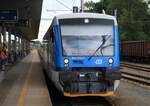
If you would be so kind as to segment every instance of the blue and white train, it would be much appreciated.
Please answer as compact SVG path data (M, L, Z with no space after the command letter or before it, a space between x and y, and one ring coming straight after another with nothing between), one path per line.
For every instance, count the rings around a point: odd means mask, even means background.
M85 96L110 96L114 94L114 92L118 86L121 76L120 70L119 50L119 46L118 25L115 17L110 15L93 13L71 13L69 14L55 16L50 27L49 28L43 39L44 40L43 49L41 52L44 61L44 65L47 73L49 77L54 83L57 88L66 96L70 97Z

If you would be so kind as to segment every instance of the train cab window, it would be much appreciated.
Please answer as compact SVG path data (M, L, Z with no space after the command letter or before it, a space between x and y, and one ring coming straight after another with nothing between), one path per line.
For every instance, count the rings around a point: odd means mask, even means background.
M75 56L89 56L93 54L97 49L98 48L102 45L100 49L96 52L95 56L113 56L114 54L114 20L104 19L91 19L84 18L80 19L63 19L59 21L61 28L61 32L63 48L63 53L64 55Z
M50 45L49 43L50 53L51 51L50 55L51 54L50 58L51 56L51 60L53 56L54 58L54 42L55 40L54 35L53 28L51 28L49 34L50 32L50 41L49 39L50 43L49 41Z

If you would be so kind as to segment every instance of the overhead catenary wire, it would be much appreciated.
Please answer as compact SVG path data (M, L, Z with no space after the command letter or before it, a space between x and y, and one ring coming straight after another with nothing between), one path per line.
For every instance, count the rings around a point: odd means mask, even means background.
M62 2L58 0L56 0L57 2L66 8L72 11L73 10Z
M74 6L75 0L73 0L72 7Z
M61 11L73 11L71 10L59 9L54 9L56 10L53 9L49 10L48 8L47 10L48 12Z

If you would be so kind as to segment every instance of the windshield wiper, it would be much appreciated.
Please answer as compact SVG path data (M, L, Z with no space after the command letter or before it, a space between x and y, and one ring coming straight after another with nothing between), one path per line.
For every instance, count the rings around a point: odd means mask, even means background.
M88 59L89 60L96 54L99 49L101 49L106 42L111 36L112 35L103 35L102 38L102 43L95 51ZM106 36L108 36L107 38L106 40ZM102 55L102 52L101 53Z
M111 44L101 47L100 52L102 55L103 56L102 50L108 47L113 46L114 46L114 44Z

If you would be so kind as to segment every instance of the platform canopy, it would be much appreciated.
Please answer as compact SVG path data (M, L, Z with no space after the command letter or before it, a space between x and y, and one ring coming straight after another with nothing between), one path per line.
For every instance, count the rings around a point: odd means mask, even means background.
M41 14L42 6L42 4L43 0L1 0L0 7L0 24L4 26L11 26L12 30L12 33L24 36L25 37L30 40L32 39L36 39L38 36L39 27ZM17 20L11 20L11 16L16 13L15 12L16 10L17 12ZM6 17L3 17L3 13L5 13ZM14 11L14 13L11 14L12 11ZM9 13L10 11L10 14L6 14ZM6 21L5 19L6 18Z

